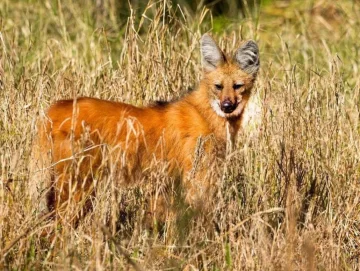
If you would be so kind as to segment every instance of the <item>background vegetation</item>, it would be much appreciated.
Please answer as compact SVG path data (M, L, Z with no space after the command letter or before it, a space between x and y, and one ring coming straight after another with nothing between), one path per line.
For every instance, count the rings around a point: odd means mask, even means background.
M51 1L24 1L2 0L0 7L0 267L8 269L37 269L159 270L360 270L360 127L359 48L360 6L357 1L325 1L321 0L244 2L235 6L236 1L227 1L228 10L216 9L208 2L168 1L132 2L131 7L123 1ZM57 227L54 221L39 220L37 211L29 196L28 168L37 117L55 100L77 96L90 96L142 105L154 100L174 99L195 88L201 77L199 42L201 34L209 31L220 41L220 46L228 51L234 50L242 39L254 39L259 42L261 54L261 70L255 92L261 99L261 126L245 129L239 136L236 151L227 157L225 165L216 172L221 175L221 188L215 198L208 201L215 206L212 214L194 214L179 207L177 219L169 216L163 231L150 230L143 225L145 199L153 197L167 177L158 164L140 187L126 189L116 186L110 177L103 181L94 204L94 211L83 220L77 229L64 225L53 240L39 237L44 226ZM127 208L134 210L133 222L120 226L116 218L125 200Z

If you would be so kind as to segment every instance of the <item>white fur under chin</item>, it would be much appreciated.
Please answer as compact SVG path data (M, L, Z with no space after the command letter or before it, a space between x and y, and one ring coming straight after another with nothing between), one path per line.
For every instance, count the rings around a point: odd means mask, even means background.
M239 114L243 113L242 118L241 126L244 133L249 135L252 137L256 137L259 133L262 121L262 102L258 94L250 95L250 98L244 110L239 106L233 113ZM211 101L211 106L217 115L223 118L227 118L227 114L222 111L220 107L220 102L217 98Z
M211 102L211 106L217 115L221 117L226 118L226 117L225 113L221 110L220 106L220 102L217 98L216 100L212 100Z

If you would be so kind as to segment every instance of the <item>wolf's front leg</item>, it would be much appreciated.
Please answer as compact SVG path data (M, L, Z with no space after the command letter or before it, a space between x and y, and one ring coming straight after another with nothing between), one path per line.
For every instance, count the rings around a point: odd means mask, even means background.
M204 157L196 164L192 163L191 169L184 173L183 185L185 192L185 202L193 208L203 211L210 211L214 202L214 198L218 190L220 177L219 174L219 170L217 169L217 165L216 160L210 160L206 157Z

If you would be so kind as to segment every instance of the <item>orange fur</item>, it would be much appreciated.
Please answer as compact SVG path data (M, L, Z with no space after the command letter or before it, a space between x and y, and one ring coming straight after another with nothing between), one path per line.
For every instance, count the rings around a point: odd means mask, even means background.
M76 203L84 199L84 194L92 192L93 178L103 161L103 148L104 144L111 147L111 161L117 168L122 169L130 183L136 181L137 173L148 167L153 159L168 162L169 175L182 175L182 184L187 192L186 200L191 204L195 204L207 195L210 183L205 177L206 169L199 170L197 177L191 176L195 157L195 152L199 138L213 137L204 146L207 155L224 155L228 138L234 139L240 127L242 114L250 95L257 72L253 73L245 72L237 59L226 56L211 42L209 53L204 49L203 56L207 53L211 55L213 50L217 53L221 52L222 59L215 59L216 63L211 63L212 59L208 60L208 67L204 66L204 73L198 89L189 94L178 101L165 104L145 107L136 107L128 104L91 98L79 98L75 100L58 101L49 108L46 119L41 122L39 135L39 153L46 153L51 149L52 163L55 164L53 173L55 194L54 199L54 206L59 214L70 199ZM236 107L233 112L229 113L218 112L223 101L229 101ZM77 165L76 174L69 169L74 165L74 160ZM241 85L237 90L233 85L241 81ZM208 36L204 36L205 42L213 40ZM221 84L221 91L214 86Z

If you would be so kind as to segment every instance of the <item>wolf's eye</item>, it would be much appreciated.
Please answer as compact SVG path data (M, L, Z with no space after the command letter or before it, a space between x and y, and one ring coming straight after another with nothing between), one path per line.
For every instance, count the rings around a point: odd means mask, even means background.
M222 90L223 88L224 87L220 84L215 84L216 89L218 90Z
M243 86L245 85L240 83L238 84L234 84L233 87L234 90L238 90L239 89Z

